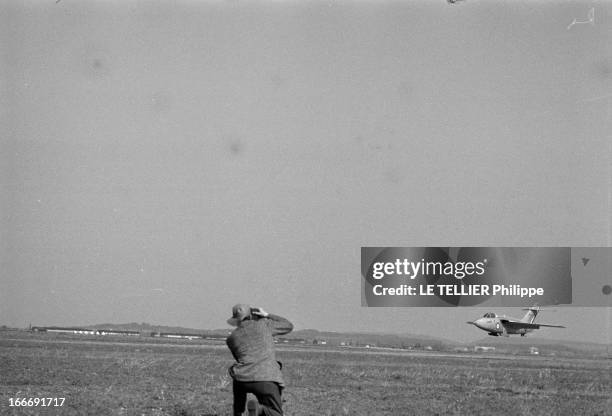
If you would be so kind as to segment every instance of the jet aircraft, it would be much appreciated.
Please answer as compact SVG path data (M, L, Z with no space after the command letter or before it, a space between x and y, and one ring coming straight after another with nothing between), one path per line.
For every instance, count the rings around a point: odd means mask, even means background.
M532 331L541 327L565 328L564 326L543 324L539 324L535 323L536 316L541 309L537 305L529 308L523 309L528 311L521 320L510 317L496 315L495 313L486 313L483 317L467 323L475 326L480 329L485 331L492 336L505 336L507 337L511 334L519 334L523 336Z

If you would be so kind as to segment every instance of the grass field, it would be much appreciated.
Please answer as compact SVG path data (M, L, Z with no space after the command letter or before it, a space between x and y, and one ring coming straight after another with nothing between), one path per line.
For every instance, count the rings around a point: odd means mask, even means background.
M345 415L612 415L612 389L611 360L538 357L516 357L400 352L279 347L277 356L285 364L284 373L288 385L284 395L286 414L290 416ZM56 415L230 415L232 391L227 368L233 361L225 345L200 342L167 342L118 338L100 338L78 339L54 335L8 332L0 334L0 415ZM63 407L10 407L9 398L64 397Z

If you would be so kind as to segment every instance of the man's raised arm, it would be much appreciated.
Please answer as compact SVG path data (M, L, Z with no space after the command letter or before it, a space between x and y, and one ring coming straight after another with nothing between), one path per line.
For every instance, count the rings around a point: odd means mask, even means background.
M289 333L293 330L293 325L290 321L283 317L266 312L261 308L257 308L259 309L253 310L253 314L269 319L269 322L272 329L273 335L281 335Z

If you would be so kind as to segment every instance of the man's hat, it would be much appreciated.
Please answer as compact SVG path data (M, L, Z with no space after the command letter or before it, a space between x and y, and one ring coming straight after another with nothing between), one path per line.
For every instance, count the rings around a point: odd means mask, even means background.
M232 326L238 326L239 323L250 315L251 311L251 306L244 304L235 304L232 309L232 317L227 320L227 323Z

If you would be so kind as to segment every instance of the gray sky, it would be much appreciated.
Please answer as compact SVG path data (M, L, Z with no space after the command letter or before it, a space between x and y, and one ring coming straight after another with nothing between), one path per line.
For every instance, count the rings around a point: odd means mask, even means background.
M485 312L476 308L362 308L360 298L360 246L610 246L610 121L612 60L609 2L533 2L468 0L451 6L444 1L401 2L227 1L89 2L63 1L4 2L0 7L1 215L0 325L65 325L132 321L206 328L224 327L232 304L245 301L291 318L299 328L424 333L459 340L476 339L485 334L463 323ZM544 315L543 322L567 324L568 330L544 330L537 336L605 342L610 340L611 308L571 308ZM587 21L589 9L594 8L594 23L570 23ZM496 310L517 315L520 310Z

